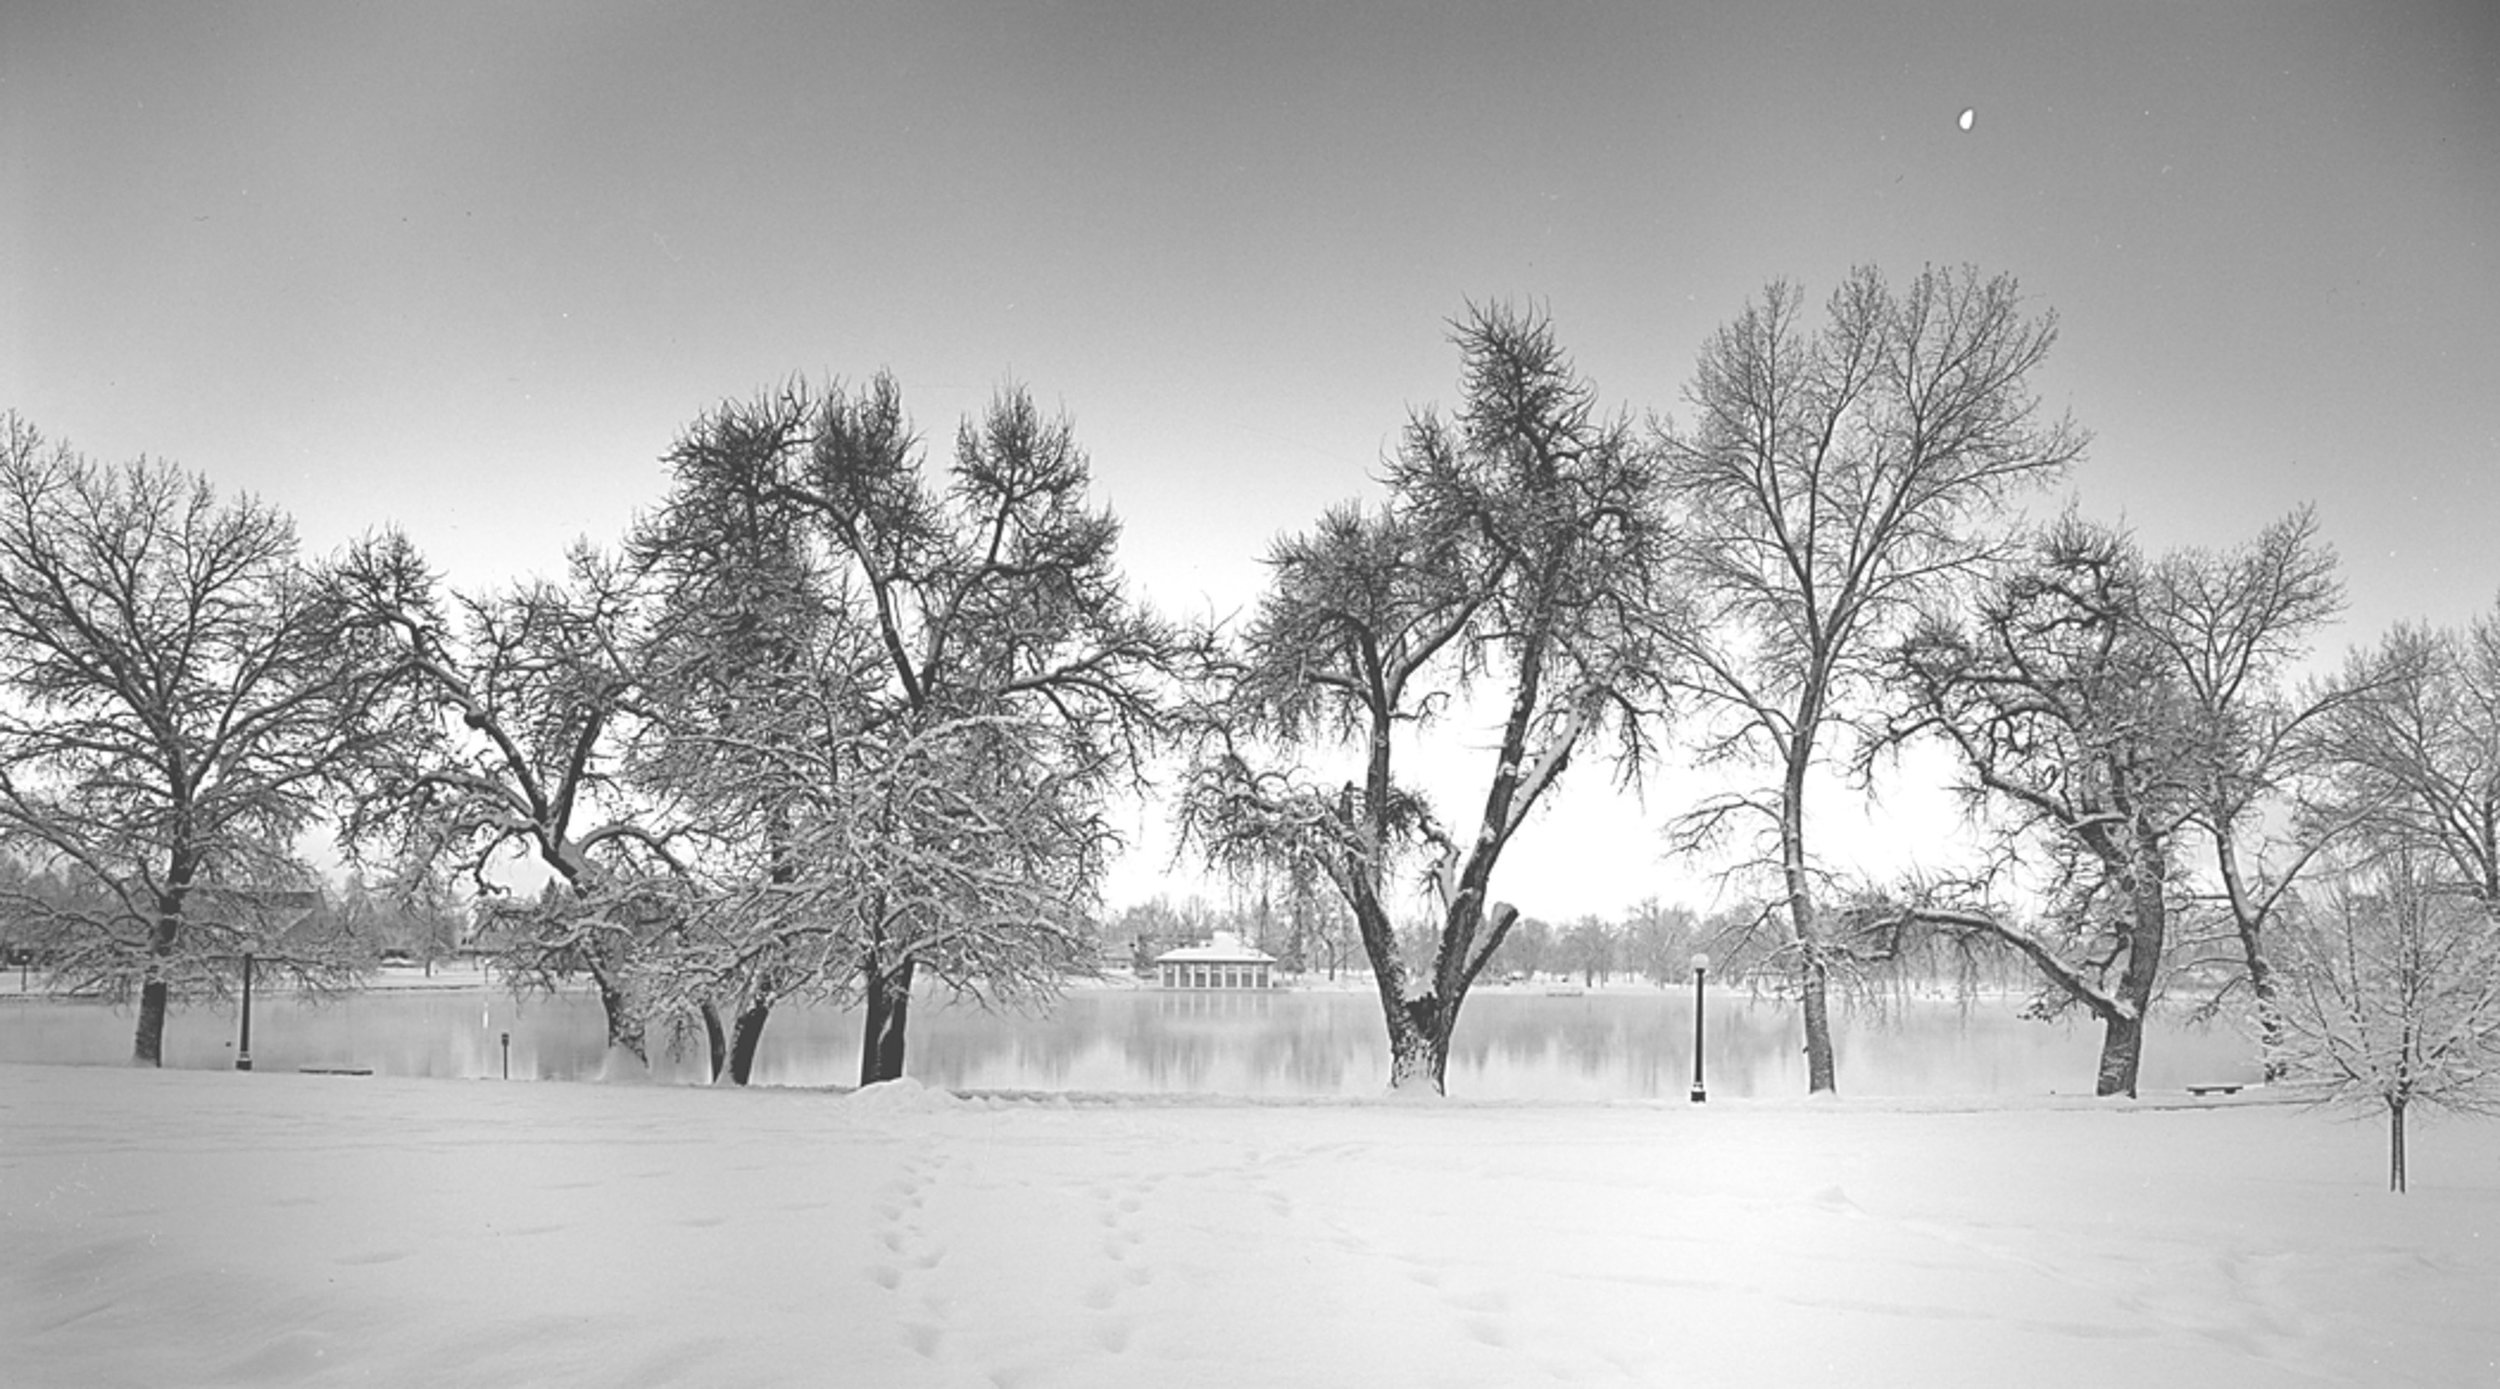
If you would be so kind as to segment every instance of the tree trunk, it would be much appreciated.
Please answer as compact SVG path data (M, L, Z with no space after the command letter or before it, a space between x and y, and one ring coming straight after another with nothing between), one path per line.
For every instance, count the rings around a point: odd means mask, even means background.
M728 1060L728 1073L732 1083L743 1087L750 1083L754 1060L773 1006L774 988L777 982L773 971L765 967L747 980L746 1001L736 1016ZM768 814L767 837L771 847L770 880L783 887L795 881L797 872L791 842L793 833L787 808L775 805ZM790 663L786 654L777 664L786 673Z
M726 1038L718 1008L708 1001L698 1004L697 1010L705 1031L709 1079L717 1084L723 1074L727 1055Z
M743 1086L750 1083L754 1061L760 1047L760 1041L773 1006L769 999L758 998L739 1012L736 1018L728 1062L730 1078L733 1084Z
M153 978L143 984L134 1042L133 1065L161 1067L162 1041L168 1006L169 986L162 978Z
M911 988L916 962L908 959L891 973L871 968L865 978L866 1015L861 1056L860 1083L862 1087L902 1077Z
M2135 1098L2142 1050L2143 1027L2142 1018L2112 1013L2105 1017L2103 1042L2096 1080L2096 1096L2104 1098L2119 1095Z
M2105 1015L2104 1043L2096 1083L2096 1095L2137 1097L2143 1035L2166 944L2167 907L2166 888L2167 849L2160 831L2140 824L2133 835L2124 883L2130 907L2125 965L2116 988L2116 1008Z
M168 1012L170 987L163 974L181 930L183 894L187 889L188 873L180 868L180 856L176 857L175 884L157 898L157 913L150 930L148 974L142 986L141 1001L134 1037L133 1065L162 1066L163 1035Z
M2284 1079L2289 1069L2281 1056L2283 1029L2272 970L2262 948L2263 913L2248 903L2234 848L2227 836L2218 838L2216 852L2233 915L2245 970L2255 1003L2263 1081L2270 1084Z
M1395 1094L1429 1093L1436 1096L1445 1095L1449 1029L1443 1025L1438 999L1430 997L1406 1001L1388 1014L1391 1061L1389 1088Z
M612 1049L621 1048L647 1065L648 1057L642 1030L632 1015L627 996L601 971L595 979L607 1027L607 1044Z
M2407 1190L2406 1157L2406 1103L2399 1098L2389 1102L2390 1128L2390 1191L2404 1194Z
M1823 958L1815 920L1806 852L1803 813L1806 774L1812 747L1801 738L1792 751L1784 777L1780 824L1783 882L1787 896L1790 942L1800 951L1799 978L1810 1094L1836 1093L1836 1067L1828 1007L1828 966Z
M1819 958L1810 958L1803 969L1802 987L1803 1019L1810 1094L1836 1094L1836 1068L1828 1006L1828 971Z
M2290 1066L2283 1058L2284 1028L2271 971L2260 958L2251 953L2249 965L2258 1025L2261 1062L2261 1081L2273 1085L2287 1078Z

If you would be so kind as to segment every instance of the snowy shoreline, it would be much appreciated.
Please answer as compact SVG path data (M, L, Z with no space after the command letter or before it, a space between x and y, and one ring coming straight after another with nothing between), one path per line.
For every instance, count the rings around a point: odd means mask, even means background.
M910 1075L955 1090L1140 1093L1169 1090L1358 1097L1376 1093L1386 1073L1377 1000L1366 991L1294 990L1222 994L1115 985L1074 989L1044 1014L996 1013L931 1000L917 1012ZM252 1040L259 1069L368 1068L387 1075L589 1079L616 1068L601 1056L598 1005L588 992L516 995L472 976L323 996L265 990ZM1474 1098L1683 1101L1691 1065L1691 994L1634 989L1556 999L1528 990L1488 990L1464 1020L1451 1074L1452 1093ZM2089 1093L2098 1029L2021 1021L2010 1006L1905 998L1843 1013L1844 1094L1949 1096ZM1710 1002L1714 1099L1803 1094L1791 1005L1739 996ZM117 1064L128 1058L131 1009L92 1000L22 999L0 1011L0 1060ZM760 1084L839 1087L855 1081L859 1017L832 1004L778 1009L755 1075ZM2161 1022L2143 1093L2174 1093L2191 1084L2254 1082L2259 1075L2238 1032ZM235 1000L183 1008L168 1028L168 1066L229 1068L242 1035ZM666 1031L656 1035L651 1078L671 1084L704 1084L701 1035Z
M441 964L430 974L417 966L386 966L364 973L346 992L469 991L509 994L512 986L480 964ZM1663 997L1690 989L1689 982L1659 983L1627 977L1586 985L1556 979L1478 983L1470 998L1512 995ZM1862 1000L1838 1000L1844 1006L1880 1007L1900 1000L2017 1006L2036 992L2031 986L1980 985L1964 989L1945 983L1926 981L1872 991ZM1372 994L1377 988L1369 975L1349 971L1333 977L1317 975L1285 976L1270 993ZM1104 975L1071 978L1061 984L1064 995L1097 991L1170 992L1152 980L1113 971ZM17 970L0 977L0 1003L15 1001L88 1002L92 999L52 991L39 981L22 984ZM1739 983L1712 982L1712 997L1735 996L1757 1001L1770 998ZM302 991L291 985L264 979L259 991L280 998ZM593 987L587 978L557 982L555 991L589 992ZM2184 996L2170 1000L2169 1006L2191 1008L2202 1000ZM1210 996L1250 996L1261 991L1208 991Z
M2164 1383L2448 1384L2489 1380L2500 1352L2500 1123L2438 1123L2419 1138L2411 1197L2384 1193L2382 1131L2277 1102L2081 1103L1941 1109L1895 1101L1567 1104L957 1098L907 1082L857 1093L0 1065L0 1381L36 1385L241 1381L543 1384L1252 1385L1315 1383L2098 1384L2157 1368Z

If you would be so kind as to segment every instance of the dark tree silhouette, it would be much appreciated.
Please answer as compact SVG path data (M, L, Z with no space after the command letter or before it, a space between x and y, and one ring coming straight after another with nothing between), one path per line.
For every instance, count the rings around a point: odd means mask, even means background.
M1652 461L1624 420L1600 417L1594 387L1576 374L1543 317L1497 307L1473 309L1452 328L1462 358L1461 404L1453 419L1417 412L1383 474L1390 498L1378 512L1335 508L1310 532L1280 540L1270 557L1275 576L1209 716L1208 739L1184 792L1183 833L1216 864L1238 872L1309 870L1325 877L1350 906L1375 978L1391 1044L1391 1087L1443 1090L1451 1037L1467 993L1519 915L1488 895L1501 854L1583 745L1611 730L1617 771L1636 779L1659 708L1655 629L1671 616L1658 580L1665 543ZM1473 828L1454 834L1392 767L1400 741L1475 696L1495 712L1490 774ZM1427 967L1410 971L1397 938L1394 877L1401 864L1422 858L1436 919ZM1356 778L1332 789L1297 759L1335 752L1360 759Z
M389 643L406 691L392 718L405 734L396 756L368 766L343 823L343 840L353 856L380 860L394 878L417 883L436 873L455 874L497 908L490 915L500 967L520 987L551 987L561 979L586 973L600 996L611 1046L645 1058L644 1016L631 995L630 977L642 946L671 928L684 874L652 809L623 780L626 751L646 713L637 647L643 602L628 568L586 546L575 548L562 581L538 580L485 596L438 596L436 580L406 537L387 532L353 546L337 576L346 603ZM511 897L502 874L516 855L551 870L564 889L532 900Z
M1767 846L1753 864L1778 884L1770 921L1785 937L1772 966L1802 1002L1810 1091L1837 1087L1826 998L1836 958L1818 903L1806 801L1813 774L1922 600L2002 548L1988 523L2008 493L2052 479L2081 454L2086 437L2067 420L2040 424L2030 381L2055 341L2054 315L2025 316L2013 279L1928 269L1897 293L1875 270L1860 268L1830 297L1820 329L1805 324L1801 291L1776 282L1708 342L1686 397L1692 420L1664 438L1662 484L1686 516L1678 567L1702 614L1673 630L1678 680L1711 732L1700 750L1705 761L1770 764L1776 784L1716 799L1681 818L1675 839L1686 850L1708 848L1750 824Z
M2099 1094L2135 1094L2145 1020L2188 926L2212 914L2189 880L2190 856L2201 831L2225 883L2220 913L2247 959L2261 960L2257 936L2321 841L2312 840L2266 879L2239 872L2237 837L2289 774L2288 740L2321 706L2296 711L2277 695L2275 676L2337 603L2332 556L2316 544L2307 513L2296 513L2241 549L2220 553L2187 549L2149 563L2125 534L2067 516L2040 537L2034 557L2005 569L1983 592L1971 623L1931 616L1896 653L1895 677L1907 710L1890 737L1929 733L1955 749L1970 802L1998 833L1997 869L1977 881L1860 911L1859 924L1889 930L1908 923L1980 934L2020 953L2049 981L2039 1011L2082 1007L2105 1026L2096 1086ZM1993 887L2026 881L2039 885L2046 907L2030 918L1992 899Z
M321 815L326 796L385 736L370 715L390 674L316 571L300 562L291 522L248 497L221 501L206 482L160 462L101 468L46 440L13 414L0 423L0 843L61 876L73 891L50 902L48 933L64 945L54 967L76 987L139 999L133 1060L160 1065L167 1010L176 989L218 989L236 954L266 942L276 905L308 894L311 880L295 842ZM303 950L277 950L272 959L318 975L336 974L347 962Z
M1067 421L1044 418L1024 391L1008 391L958 433L950 472L932 480L893 379L881 376L859 389L792 390L707 416L670 455L678 488L638 545L663 591L657 751L645 770L707 828L705 907L677 953L677 988L727 994L740 1012L732 1068L775 998L801 993L858 998L865 1010L861 1083L902 1075L910 999L924 969L958 992L1016 999L1049 990L1082 961L1086 918L1111 837L1104 797L1142 771L1189 644L1171 626L1128 601L1115 560L1118 522L1087 504L1090 469Z

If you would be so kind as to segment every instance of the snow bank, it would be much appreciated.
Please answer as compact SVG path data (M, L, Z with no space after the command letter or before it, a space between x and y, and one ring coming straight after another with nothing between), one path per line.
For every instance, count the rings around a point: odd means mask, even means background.
M933 1089L910 1077L901 1077L861 1088L847 1095L846 1106L852 1114L890 1117L944 1113L962 1109L965 1102L944 1090Z
M2500 1124L2434 1123L2417 1135L2413 1195L2383 1192L2381 1131L2281 1105L1920 1111L1873 1105L968 1104L909 1083L854 1094L0 1065L0 1382L13 1386L210 1383L1070 1385L1482 1384L2466 1384L2500 1378Z

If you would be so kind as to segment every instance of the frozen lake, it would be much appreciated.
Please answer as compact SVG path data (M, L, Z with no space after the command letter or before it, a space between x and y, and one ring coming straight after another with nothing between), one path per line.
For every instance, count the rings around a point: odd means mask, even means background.
M992 1013L923 999L914 1007L907 1072L926 1084L952 1089L1201 1093L1267 1096L1372 1095L1384 1086L1387 1054L1374 995L1323 989L1221 994L1111 987L1072 991L1047 1017ZM601 1070L603 1033L596 999L581 993L525 999L489 989L381 988L320 1004L266 993L255 1000L252 1050L256 1068L351 1067L400 1076L491 1077L502 1074L502 1035L508 1032L513 1078L588 1079ZM1691 991L1618 986L1573 996L1514 986L1479 988L1466 1003L1447 1077L1451 1095L1470 1098L1599 1100L1682 1097L1691 1082ZM2022 1021L2011 999L1864 1004L1836 1015L1841 1082L1845 1094L1923 1096L2089 1093L2099 1039L2097 1025ZM1707 1019L1707 1081L1713 1096L1789 1096L1805 1091L1799 1024L1788 1006L1713 989ZM100 1005L0 998L0 1060L114 1064L128 1057L132 1013ZM756 1068L758 1084L847 1086L856 1080L859 1016L842 1009L786 1007L773 1015ZM2249 1043L2226 1025L2200 1029L2156 1018L2141 1078L2147 1092L2256 1076ZM181 1008L168 1022L166 1065L194 1069L231 1067L237 1030L235 1009ZM674 1057L660 1038L653 1058L663 1079L701 1079L700 1038Z

